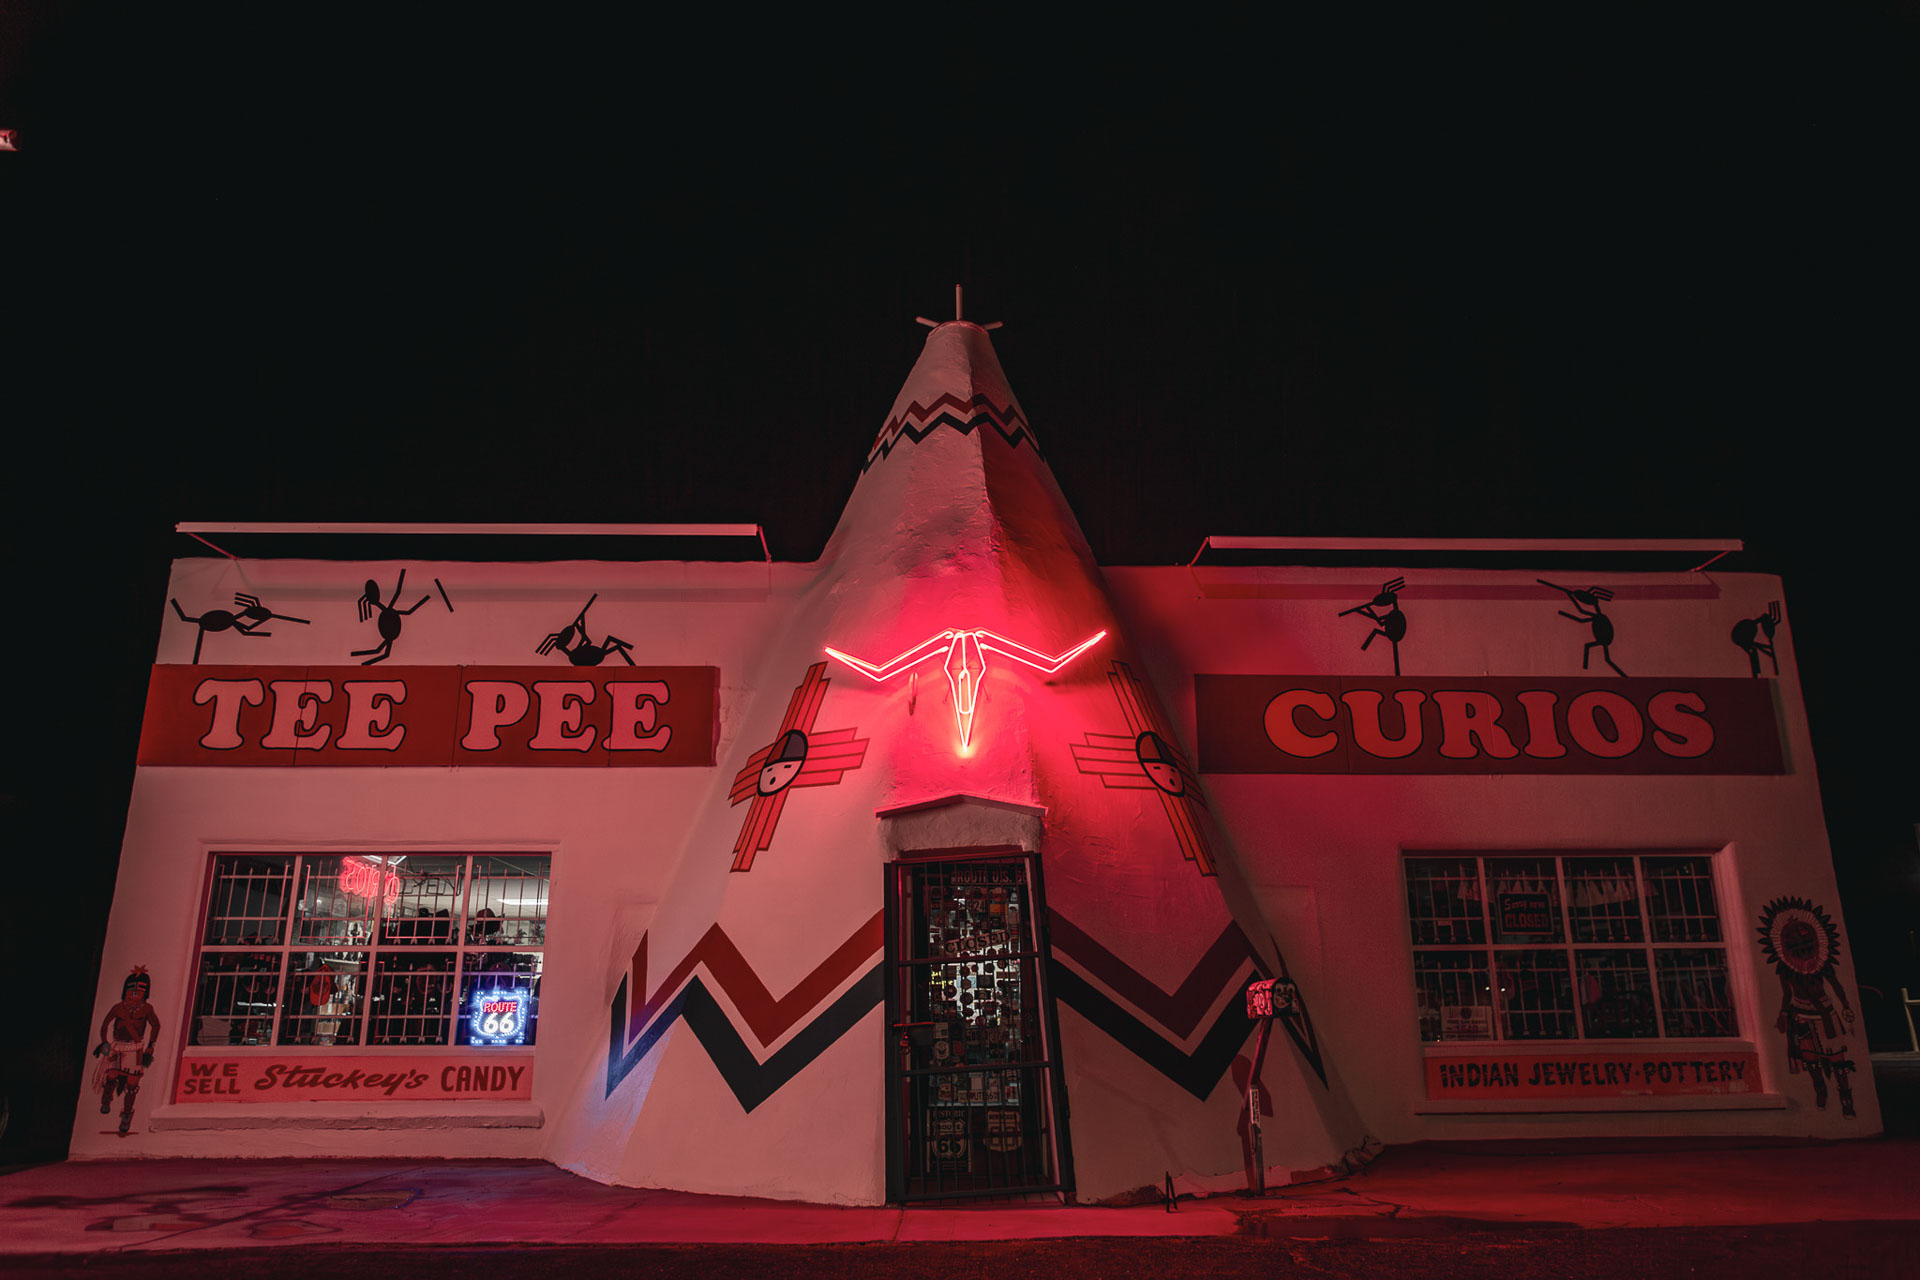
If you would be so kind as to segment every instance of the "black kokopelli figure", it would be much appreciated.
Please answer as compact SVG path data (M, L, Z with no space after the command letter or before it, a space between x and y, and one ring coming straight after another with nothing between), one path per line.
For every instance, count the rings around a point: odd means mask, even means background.
M1540 579L1536 580L1542 584L1565 594L1578 612L1558 611L1561 617L1589 624L1593 638L1583 649L1583 670L1588 669L1592 648L1599 647L1608 666L1621 676L1627 675L1611 658L1610 646L1616 636L1613 621L1601 610L1601 603L1612 599L1615 593L1611 589L1595 586L1582 590L1572 589Z
M537 647L537 652L545 655L557 650L564 654L574 666L596 666L601 664L609 653L617 653L629 666L634 665L630 656L631 644L608 634L601 643L596 645L589 640L585 625L586 613L597 598L596 592L583 607L574 622L544 638Z
M1769 602L1767 613L1737 622L1730 633L1732 642L1746 652L1750 662L1752 676L1757 677L1761 674L1759 655L1765 653L1772 664L1773 674L1778 675L1778 665L1773 641L1782 617L1780 600Z
M1392 647L1394 675L1401 675L1398 648L1408 629L1407 618L1398 605L1398 592L1406 586L1404 576L1383 584L1379 593L1368 603L1341 611L1340 616L1359 614L1375 622L1375 629L1362 641L1361 650L1365 650L1374 638L1385 637Z
M371 665L389 658L393 643L401 633L403 617L415 611L429 600L430 596L424 595L414 605L402 610L394 607L403 588L405 569L400 572L392 598L386 603L381 602L378 583L371 579L366 581L363 593L357 602L360 621L365 622L378 613L377 629L382 642L373 649L351 652L350 656L361 656L366 658L362 665Z
M236 593L233 600L240 608L238 613L225 610L210 610L197 617L187 616L176 599L170 599L170 603L182 621L197 624L198 630L192 663L198 663L205 635L231 629L244 636L265 638L272 634L257 629L267 621L278 620L307 625L309 620L274 613L251 594Z

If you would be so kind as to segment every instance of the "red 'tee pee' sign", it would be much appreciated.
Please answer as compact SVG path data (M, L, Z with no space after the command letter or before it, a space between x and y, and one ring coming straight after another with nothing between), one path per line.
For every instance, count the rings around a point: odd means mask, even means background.
M235 667L156 664L152 673L138 757L140 765L423 766L701 766L715 763L718 672L714 667L638 667L603 670L470 667L383 668L376 674L363 667Z

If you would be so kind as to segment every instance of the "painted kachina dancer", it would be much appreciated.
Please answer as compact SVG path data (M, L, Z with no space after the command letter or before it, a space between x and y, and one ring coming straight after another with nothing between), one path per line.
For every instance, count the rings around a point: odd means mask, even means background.
M1369 633L1360 646L1363 652L1373 639L1383 637L1389 641L1393 654L1393 669L1396 676L1401 674L1398 649L1407 632L1408 626L1407 618L1398 605L1398 594L1405 586L1405 577L1398 577L1383 584L1378 594L1368 603L1341 611L1340 617L1358 614L1370 619L1375 625L1375 629Z
M1576 621L1589 624L1593 638L1583 649L1582 670L1588 669L1592 648L1599 647L1608 666L1621 676L1627 675L1611 658L1610 646L1616 636L1613 621L1601 609L1601 602L1612 600L1615 593L1610 589L1598 586L1581 589L1568 588L1542 579L1536 579L1542 584L1565 594L1578 612L1559 611L1560 616Z
M634 665L630 656L631 644L608 634L600 644L593 644L588 637L585 622L587 613L597 598L597 592L592 595L575 620L559 631L548 635L537 647L536 652L545 655L558 650L575 666L596 666L601 664L610 653L617 653L629 666Z
M377 629L382 642L372 649L351 652L350 656L366 657L362 665L371 665L384 660L390 656L392 645L401 633L403 616L409 615L428 602L430 596L424 595L414 605L404 609L395 608L404 584L405 572L404 568L399 575L393 595L388 602L382 604L378 582L371 579L366 581L363 592L357 603L360 620L365 623L378 613Z
M146 1068L151 1066L161 1025L148 999L152 987L146 967L135 966L124 979L121 1000L108 1010L100 1026L100 1041L92 1052L99 1060L92 1085L101 1092L100 1114L110 1114L115 1095L124 1096L118 1131L123 1138L129 1133L137 1097Z
M205 635L231 629L244 636L259 638L269 637L272 633L258 630L267 621L276 620L308 625L309 620L278 614L262 604L258 597L245 593L236 593L233 600L241 609L237 612L220 609L210 610L197 617L186 615L176 598L169 602L183 622L196 624L198 629L192 663L198 664Z
M1804 898L1780 897L1767 904L1759 919L1758 935L1763 954L1776 968L1782 987L1782 1003L1775 1027L1787 1037L1789 1071L1811 1077L1817 1108L1827 1107L1827 1078L1833 1078L1844 1117L1855 1117L1855 1105L1848 1076L1856 1067L1847 1056L1847 1045L1834 1043L1843 1023L1850 1026L1856 1018L1836 971L1841 946L1838 927L1823 909ZM1838 1013L1826 992L1829 985L1841 1004Z
M1767 612L1757 617L1738 621L1731 631L1731 641L1748 655L1752 676L1757 678L1761 674L1759 657L1764 652L1772 665L1773 674L1778 676L1778 665L1773 641L1778 627L1782 619L1781 602L1776 600L1769 603Z

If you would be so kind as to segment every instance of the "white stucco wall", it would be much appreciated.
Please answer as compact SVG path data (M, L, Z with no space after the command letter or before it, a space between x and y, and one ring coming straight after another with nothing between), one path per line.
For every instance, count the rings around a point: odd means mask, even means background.
M142 767L137 773L93 1019L113 1003L129 966L147 964L165 1030L131 1138L117 1138L89 1092L75 1104L74 1156L363 1154L543 1157L620 1182L868 1203L883 1195L881 1015L875 1010L747 1122L693 1035L677 1026L611 1098L605 1092L609 1001L638 938L652 937L654 973L663 975L710 925L725 926L776 997L877 907L888 842L875 806L913 798L873 777L806 796L816 831L741 882L724 877L726 850L688 847L696 828L737 826L724 785L769 726L745 723L748 708L783 705L804 663L776 654L817 568L792 565L406 564L409 597L444 582L455 611L435 599L405 622L393 666L540 665L534 646L598 591L590 628L629 640L638 664L717 666L721 693L716 766L691 769L436 768L338 769ZM1778 702L1789 772L1761 777L1207 775L1206 790L1235 862L1221 870L1230 901L1240 892L1289 957L1319 1031L1332 1086L1329 1113L1357 1114L1366 1134L1390 1142L1443 1138L1666 1133L1867 1136L1880 1128L1869 1074L1856 1073L1857 1118L1815 1108L1806 1077L1789 1075L1775 1019L1780 990L1753 941L1756 913L1783 893L1809 897L1841 923L1841 976L1856 1007L1850 943L1834 882L1793 653L1791 612L1778 637ZM209 854L237 851L551 852L554 873L532 1103L385 1109L289 1103L267 1112L172 1105ZM1637 851L1712 850L1743 1045L1760 1055L1764 1090L1739 1110L1687 1098L1554 1112L1435 1114L1425 1106L1401 859L1408 851ZM1195 674L1389 674L1384 646L1358 651L1367 625L1336 614L1402 570L1203 570L1120 568L1104 571L1123 630L1192 752ZM1525 591L1534 574L1406 570L1407 676L1578 676L1583 630ZM208 635L202 664L345 665L374 638L353 604L366 577L390 589L401 564L193 559L176 563L168 592L192 615L247 591L312 625L270 624L271 639ZM1777 579L1754 575L1614 575L1615 659L1634 675L1746 677L1748 661L1727 634L1783 594ZM1061 1010L1082 1184L1110 1191L1098 1170L1132 1110L1202 1116L1219 1134L1154 1133L1155 1150L1217 1166L1239 1102L1227 1088L1196 1104L1067 1009ZM834 917L785 918L779 906L815 869L830 826L848 833L841 846L858 881ZM931 731L876 693L843 681L822 724L860 723L862 735ZM1102 805L1146 803L1138 793L1080 793L1056 778L1040 848L1096 827ZM1268 1084L1300 1097L1318 1088L1277 1035ZM164 603L158 663L186 663L195 635ZM1184 941L1164 957L1147 947L1141 970L1170 990L1191 963ZM1327 1158L1346 1120L1316 1121L1308 1162ZM1096 891L1064 872L1048 882L1056 905ZM1284 1162L1285 1115L1268 1122L1268 1153ZM1092 668L1089 706L1107 718L1104 675ZM648 1106L656 1079L677 1080L671 1105ZM853 1113L830 1097L836 1089L872 1098ZM739 1151L750 1146L765 1158L743 1174ZM657 908L669 896L691 905L664 919ZM793 1151L767 1147L766 1134L785 1130Z
M720 764L711 768L429 768L141 767L136 773L93 1019L114 1003L130 966L148 965L164 1034L137 1107L134 1136L121 1140L90 1090L77 1101L73 1156L320 1155L546 1156L581 1080L604 1073L611 972L615 973L682 858L693 815L730 755L746 691L740 675L777 630L805 568L759 564L514 564L200 560L176 561L167 593L190 615L232 606L235 591L256 595L277 612L310 619L310 625L269 622L270 639L215 632L204 639L201 664L350 666L378 638L372 623L359 622L354 601L367 577L389 592L404 566L409 604L424 592L430 603L407 618L387 666L553 665L557 678L572 669L558 656L537 655L539 640L566 625L596 591L588 630L629 640L637 664L719 667ZM320 1104L171 1104L194 982L193 963L209 854L241 851L405 853L515 851L552 853L552 882L532 1104ZM187 663L196 633L160 601L164 615L156 662ZM303 1127L257 1127L276 1109ZM405 1050L470 1062L473 1050ZM443 583L454 610L440 600L433 579ZM234 1047L227 1056L269 1053Z
M1779 715L1788 772L1777 776L1653 776L1209 774L1204 778L1216 813L1234 838L1261 909L1292 950L1324 949L1321 973L1299 975L1336 1076L1356 1101L1370 1134L1386 1142L1586 1134L1773 1134L1832 1138L1870 1136L1881 1129L1862 1029L1848 1037L1861 1068L1851 1076L1859 1114L1843 1118L1836 1100L1816 1109L1809 1080L1788 1070L1785 1039L1775 1028L1781 986L1755 944L1755 919L1769 900L1792 893L1823 907L1841 927L1840 977L1858 1010L1850 943L1836 886L1796 665L1790 602L1777 638ZM1697 1048L1752 1047L1760 1057L1764 1095L1746 1102L1759 1109L1716 1110L1712 1099L1577 1104L1557 1112L1538 1103L1490 1104L1482 1113L1424 1114L1424 1053L1418 1036L1403 854L1428 850L1482 853L1711 851L1741 1034L1737 1041L1684 1042ZM1221 569L1109 568L1106 579L1134 641L1144 650L1183 734L1194 733L1194 673L1391 676L1391 654L1382 642L1358 648L1373 624L1338 612L1367 600L1391 577L1409 579L1400 597L1410 628L1399 652L1405 676L1578 676L1587 629L1556 614L1566 600L1537 592L1534 572L1376 569ZM1546 574L1574 586L1600 580L1620 593L1605 609L1618 628L1613 658L1633 676L1750 678L1747 655L1730 641L1731 628L1784 598L1779 578L1752 574L1572 574ZM1599 688L1611 677L1595 651L1589 676ZM1649 1042L1611 1041L1605 1046L1633 1052ZM1511 1046L1533 1052L1553 1041Z

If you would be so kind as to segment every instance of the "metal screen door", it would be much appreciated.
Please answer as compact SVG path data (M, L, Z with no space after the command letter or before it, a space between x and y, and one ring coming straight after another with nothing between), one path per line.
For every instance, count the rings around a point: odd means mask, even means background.
M1054 1192L1072 1189L1064 1094L1058 1071L1057 1028L1045 985L1044 936L1037 858L1012 852L988 857L953 857L899 862L889 867L888 956L892 978L889 987L889 1194L896 1201Z

